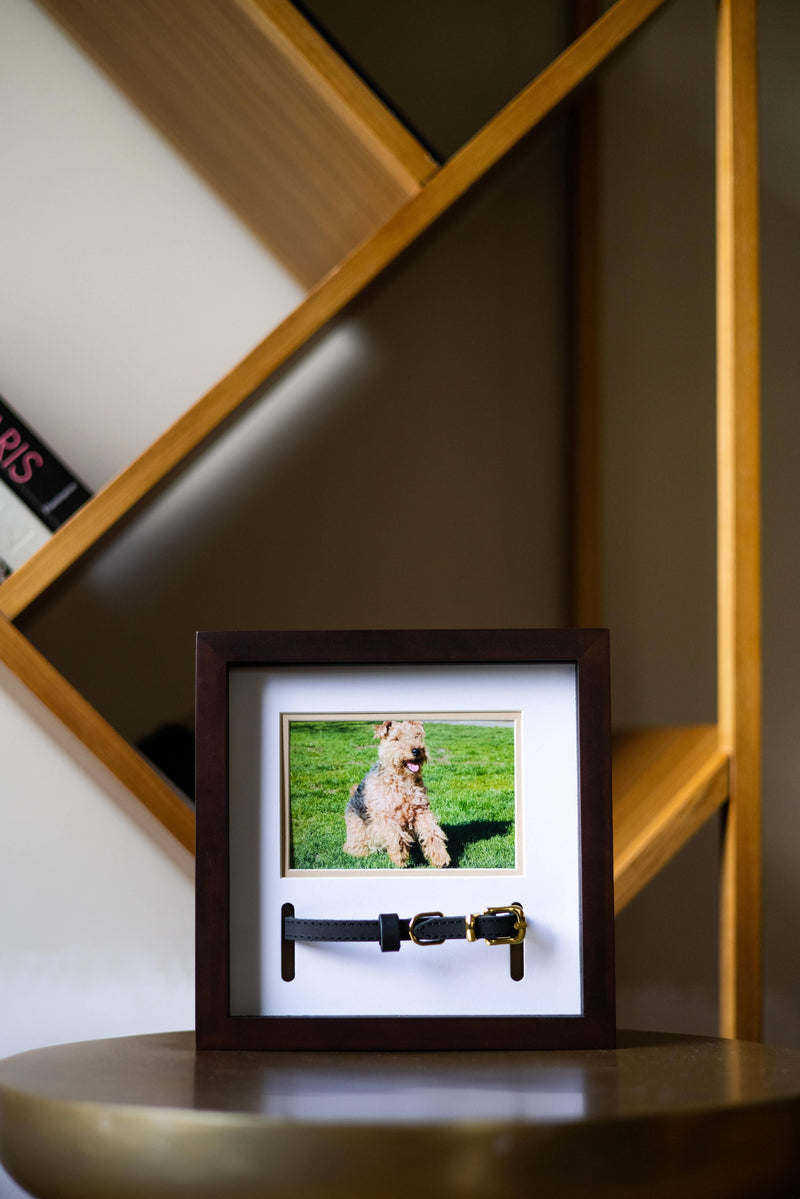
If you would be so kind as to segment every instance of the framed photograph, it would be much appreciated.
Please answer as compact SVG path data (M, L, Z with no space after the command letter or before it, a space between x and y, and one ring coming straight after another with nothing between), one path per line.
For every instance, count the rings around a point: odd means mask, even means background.
M428 631L198 633L197 645L197 1048L374 1050L611 1047L615 1036L608 634L601 630Z

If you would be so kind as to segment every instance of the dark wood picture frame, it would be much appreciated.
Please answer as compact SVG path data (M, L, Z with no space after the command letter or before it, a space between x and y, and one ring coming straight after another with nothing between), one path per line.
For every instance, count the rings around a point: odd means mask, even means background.
M197 635L196 684L197 779L196 930L196 1031L198 1049L289 1050L388 1050L608 1048L615 1044L614 936L609 661L609 638L606 630L504 630L321 632L202 632ZM285 1016L231 1015L231 965L229 803L229 679L231 670L248 667L398 665L479 665L486 664L566 663L575 665L578 763L581 973L582 1011L576 1015Z

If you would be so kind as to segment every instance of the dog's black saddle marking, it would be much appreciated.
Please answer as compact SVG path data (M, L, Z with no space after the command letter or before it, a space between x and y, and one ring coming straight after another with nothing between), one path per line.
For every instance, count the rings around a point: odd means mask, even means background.
M376 772L374 767L361 780L352 794L347 805L347 809L353 812L365 822L369 822L369 814L365 800L365 787L368 776Z

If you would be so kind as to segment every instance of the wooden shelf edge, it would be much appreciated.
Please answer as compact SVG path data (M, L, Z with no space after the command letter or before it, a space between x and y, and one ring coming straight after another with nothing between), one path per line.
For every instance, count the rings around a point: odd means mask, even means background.
M615 907L618 913L635 896L729 797L729 757L721 744L716 726L702 725L670 728L646 729L619 734L615 739L613 762L614 783Z
M286 0L237 0L255 22L260 19L269 22L273 36L282 35L300 71L316 76L316 87L326 90L330 103L341 106L351 121L358 121L362 129L362 137L372 139L372 152L383 160L387 170L397 174L407 188L413 183L421 184L437 169L438 164L404 124L382 102L354 69L350 67L294 5Z
M187 850L194 853L194 813L191 806L126 742L8 620L0 618L0 659L14 674L45 706L149 811Z
M287 0L204 0L200 3L116 0L39 0L50 13L269 249L304 286L311 286L419 190L435 165L425 151Z
M617 0L616 4L568 48L439 171L382 228L322 280L290 315L143 453L55 533L52 539L0 586L0 611L12 621L188 456L202 445L245 401L335 317L439 217L653 15L668 0Z

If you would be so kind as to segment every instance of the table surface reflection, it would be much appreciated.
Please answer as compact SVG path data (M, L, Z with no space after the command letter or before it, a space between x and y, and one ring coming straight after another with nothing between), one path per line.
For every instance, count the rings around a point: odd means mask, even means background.
M391 1196L486 1197L603 1195L762 1196L800 1193L800 1053L736 1041L624 1032L615 1051L411 1053L313 1053L195 1052L193 1033L164 1034L71 1044L38 1050L0 1062L0 1161L31 1193L44 1199L183 1196L246 1199L257 1196Z

